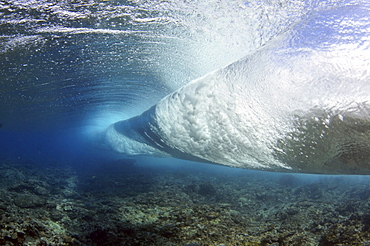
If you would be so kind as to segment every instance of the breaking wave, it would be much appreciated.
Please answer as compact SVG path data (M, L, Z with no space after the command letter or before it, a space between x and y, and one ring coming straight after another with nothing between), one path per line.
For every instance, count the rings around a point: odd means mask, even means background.
M273 39L251 54L223 68L219 69L193 81L165 97L157 104L139 116L113 124L104 132L102 141L116 151L132 155L145 155L170 156L250 169L318 173L344 173L361 174L370 173L370 59L369 3L358 3L352 4L345 4L339 7L322 9Z

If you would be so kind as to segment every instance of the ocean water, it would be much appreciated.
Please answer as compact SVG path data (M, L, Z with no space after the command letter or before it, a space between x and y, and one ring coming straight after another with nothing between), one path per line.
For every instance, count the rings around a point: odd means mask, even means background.
M367 0L277 1L258 0L244 1L186 1L180 0L158 1L21 1L0 1L0 245L370 245L369 193L370 153L370 4Z

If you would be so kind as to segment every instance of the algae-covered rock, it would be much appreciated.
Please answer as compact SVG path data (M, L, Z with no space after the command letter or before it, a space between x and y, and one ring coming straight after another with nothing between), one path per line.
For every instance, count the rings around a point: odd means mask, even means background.
M46 204L46 200L37 196L33 195L25 194L18 194L14 199L14 204L21 208L38 208L43 206Z
M343 184L343 180L327 179L300 185L281 183L277 177L275 182L270 176L251 174L232 177L220 173L188 171L188 175L179 175L177 171L154 169L149 172L136 166L128 171L117 172L115 163L103 174L100 169L97 173L82 174L82 178L66 167L47 169L40 169L30 166L19 168L13 165L0 167L1 170L12 170L6 173L19 172L21 176L28 177L17 181L8 181L6 177L2 176L0 191L0 245L68 245L72 246L93 245L97 246L124 245L182 246L187 245L213 246L228 245L303 245L365 245L370 239L370 217L368 211L370 202L366 197L370 187L366 179L361 183L351 182ZM128 188L144 182L137 179L147 179L151 181L139 189ZM41 188L49 192L37 192ZM94 175L94 182L90 181Z

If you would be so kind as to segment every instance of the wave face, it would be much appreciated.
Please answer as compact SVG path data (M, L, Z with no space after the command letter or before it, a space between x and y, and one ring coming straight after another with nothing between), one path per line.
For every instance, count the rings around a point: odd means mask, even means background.
M322 9L298 23L288 31L271 40L253 53L227 66L210 73L193 81L165 97L157 104L139 116L115 123L109 127L104 134L104 142L117 151L132 155L146 154L181 158L202 161L236 167L261 170L319 173L352 174L370 174L370 23L368 17L370 13L369 4L356 2L332 8Z

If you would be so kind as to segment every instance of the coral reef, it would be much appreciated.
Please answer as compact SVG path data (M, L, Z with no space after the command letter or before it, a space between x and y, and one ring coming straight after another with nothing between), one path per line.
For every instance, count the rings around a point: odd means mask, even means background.
M6 160L0 160L0 245L94 245L98 246L111 245L180 245L185 246L224 245L370 245L370 187L369 178L361 177L354 179L337 176L324 176L303 182L298 176L244 171L240 174L214 171L206 169L177 168L173 169L156 166L143 167L131 160L124 159L93 166L88 170L65 166L41 166L36 163L25 163Z

